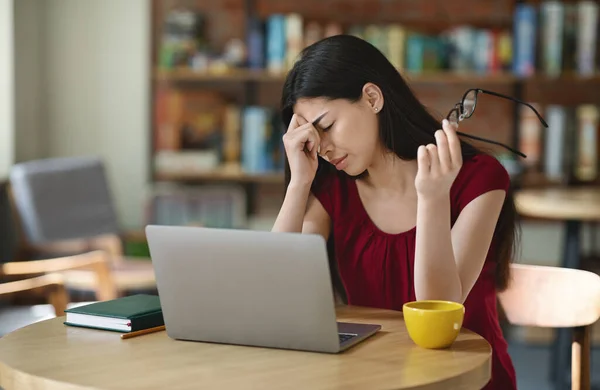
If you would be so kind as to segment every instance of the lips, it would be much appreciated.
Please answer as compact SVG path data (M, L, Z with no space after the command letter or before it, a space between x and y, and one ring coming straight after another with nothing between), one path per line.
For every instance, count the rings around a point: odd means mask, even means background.
M336 159L330 160L330 163L333 165L337 165L345 159L348 155L346 155Z

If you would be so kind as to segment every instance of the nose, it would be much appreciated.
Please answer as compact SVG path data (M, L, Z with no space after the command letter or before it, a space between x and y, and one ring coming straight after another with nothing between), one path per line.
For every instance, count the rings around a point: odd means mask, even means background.
M332 144L328 137L325 133L321 133L320 136L320 143L318 151L318 154L322 157L329 159L329 158L328 154L333 150Z

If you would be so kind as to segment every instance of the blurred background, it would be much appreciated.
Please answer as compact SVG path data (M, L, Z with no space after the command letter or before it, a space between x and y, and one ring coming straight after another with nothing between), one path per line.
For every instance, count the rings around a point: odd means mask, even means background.
M0 263L9 264L0 271L0 336L31 322L54 316L62 307L139 291L153 291L153 278L142 227L148 223L270 230L283 197L282 123L277 109L285 73L303 46L334 34L354 34L376 45L401 72L423 103L441 119L470 88L483 88L527 101L537 107L550 126L546 130L531 111L495 97L480 94L475 115L461 124L461 131L506 143L527 154L528 159L518 159L501 149L491 149L510 172L515 190L598 186L600 92L599 5L597 1L357 0L0 0ZM521 388L544 389L549 387L554 329L505 325ZM564 220L523 217L521 254L515 262L562 267L567 225ZM577 232L581 257L596 258L596 222L588 219ZM111 258L110 270L104 279L101 263L72 256L98 249ZM38 278L58 271L63 278L60 283ZM31 260L58 258L63 263L35 263ZM592 332L593 345L600 343L600 331ZM8 283L26 280L31 284L8 287ZM592 364L600 372L597 353Z

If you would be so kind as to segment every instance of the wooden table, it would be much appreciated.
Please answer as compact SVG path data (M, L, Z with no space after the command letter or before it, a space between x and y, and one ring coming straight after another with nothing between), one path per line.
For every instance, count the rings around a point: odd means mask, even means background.
M62 317L33 324L0 338L0 386L6 390L19 389L74 389L91 388L114 389L196 389L203 388L220 389L237 388L284 389L297 388L320 389L350 389L357 388L382 389L481 389L491 378L491 347L481 336L463 329L452 348L445 350L426 350L415 345L409 338L400 312L354 307L339 307L338 318L344 321L379 323L383 329L377 334L339 355L171 340L164 331L122 341L117 333L64 326Z
M566 187L559 187L557 188L520 190L515 195L515 202L519 213L527 216L536 218L557 220L596 221L600 220L600 188L596 187L578 187L574 188Z
M529 189L516 192L515 197L515 202L518 213L523 216L537 219L558 221L565 225L565 233L563 245L562 267L581 269L581 228L583 223L600 221L600 187L559 187L559 188L537 189ZM554 382L563 381L562 386L568 389L571 369L571 341L572 337L570 329L557 329L557 335L551 356L550 379Z

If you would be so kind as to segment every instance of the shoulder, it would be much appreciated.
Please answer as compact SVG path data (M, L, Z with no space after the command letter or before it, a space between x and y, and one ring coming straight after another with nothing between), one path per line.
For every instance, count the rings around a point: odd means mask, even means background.
M455 184L460 185L467 185L472 184L473 181L492 181L508 189L510 182L510 178L507 171L497 158L487 154L478 154L465 160L455 181Z
M470 201L487 192L495 190L503 190L507 192L510 186L510 177L507 171L501 163L494 157L490 155L481 153L471 157L463 161L463 165L453 184L451 191L451 196L454 204L460 209L464 208Z

